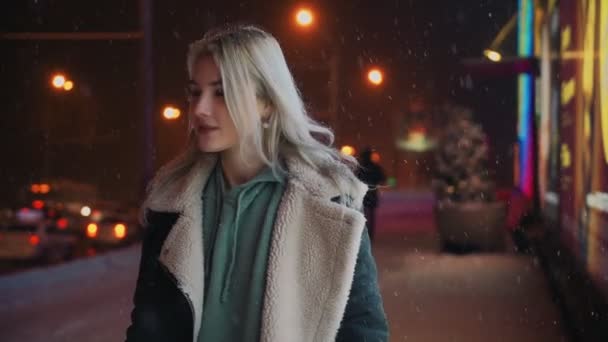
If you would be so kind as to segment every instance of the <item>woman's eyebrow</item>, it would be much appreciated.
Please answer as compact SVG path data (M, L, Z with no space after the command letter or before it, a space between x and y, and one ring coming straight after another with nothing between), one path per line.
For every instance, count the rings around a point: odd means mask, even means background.
M219 80L212 81L208 83L208 85L213 86L222 86L222 81L221 79L217 79ZM193 80L189 80L188 83L188 85L191 85L198 86L198 84L197 82Z

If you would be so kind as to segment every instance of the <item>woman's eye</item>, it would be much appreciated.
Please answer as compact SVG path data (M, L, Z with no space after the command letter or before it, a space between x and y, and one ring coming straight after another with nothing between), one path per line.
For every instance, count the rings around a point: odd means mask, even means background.
M221 97L225 96L224 95L223 89L219 88L221 89L216 89L215 92L215 96Z
M199 89L187 89L186 92L188 99L195 99L200 97L202 93L203 92Z

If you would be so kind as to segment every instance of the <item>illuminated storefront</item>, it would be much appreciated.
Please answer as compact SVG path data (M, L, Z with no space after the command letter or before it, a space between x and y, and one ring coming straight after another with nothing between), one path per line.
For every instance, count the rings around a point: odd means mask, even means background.
M541 67L537 108L539 115L538 146L539 163L538 172L540 197L544 216L558 234L562 242L586 270L604 294L608 296L608 54L608 1L595 0L575 1L546 1L545 6L537 6L543 13L539 33L542 47L540 51Z

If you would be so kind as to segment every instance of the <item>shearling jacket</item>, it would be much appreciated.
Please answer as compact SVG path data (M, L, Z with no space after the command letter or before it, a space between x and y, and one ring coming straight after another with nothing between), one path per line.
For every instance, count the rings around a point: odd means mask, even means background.
M377 282L377 273L365 227L365 219L359 210L368 186L356 181L352 184L350 193L343 195L329 178L297 158L286 159L288 175L285 191L279 205L273 229L268 262L260 334L261 341L271 342L296 341L387 341L388 329ZM207 156L196 162L177 183L161 186L153 183L144 206L147 222L130 326L127 331L127 341L196 341L201 323L204 287L204 271L202 233L202 191L217 160L215 156Z

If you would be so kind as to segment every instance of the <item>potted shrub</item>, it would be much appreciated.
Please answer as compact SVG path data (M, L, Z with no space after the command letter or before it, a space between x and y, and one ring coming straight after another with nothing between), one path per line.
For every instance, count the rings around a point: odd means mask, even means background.
M467 109L456 107L449 107L447 111L449 121L436 151L436 166L437 172L432 184L436 194L435 217L443 250L472 250L479 249L489 251L503 250L505 241L506 204L495 199L495 187L490 177L487 166L488 158L488 146L485 135L480 125L473 122L471 112Z

